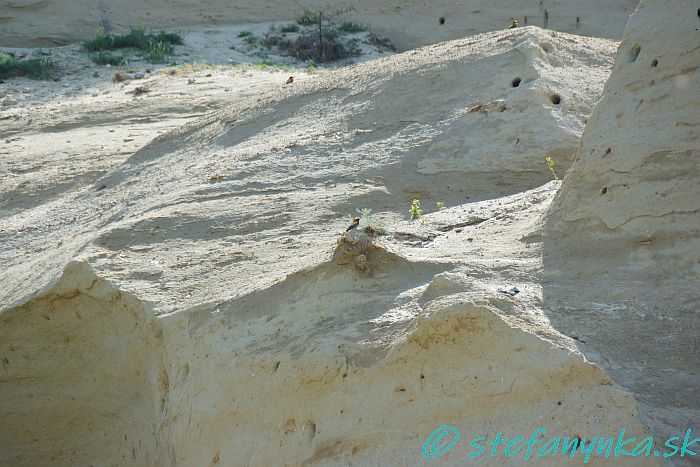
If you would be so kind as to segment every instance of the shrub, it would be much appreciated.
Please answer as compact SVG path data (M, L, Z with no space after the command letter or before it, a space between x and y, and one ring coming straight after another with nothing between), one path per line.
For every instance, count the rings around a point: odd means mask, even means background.
M171 54L173 50L173 46L168 43L163 42L159 41L155 41L150 43L146 51L148 57L148 61L152 63L164 63Z
M417 218L421 216L423 213L420 206L420 200L418 199L413 199L409 211L412 220Z
M361 24L350 22L343 22L338 28L339 31L344 34L349 34L363 32L367 30L367 27Z
M322 12L313 12L309 10L304 10L303 14L296 19L299 25L305 26L309 26L313 25L318 24L319 20L321 16Z
M283 33L295 33L299 31L300 29L298 25L293 23L289 24L281 27L280 31Z
M386 235L388 229L385 224L380 222L373 218L370 208L363 208L363 209L359 209L355 210L360 214L360 219L358 227L359 229L363 229L368 234L373 236L380 235Z
M19 60L15 57L5 54L0 54L0 79L3 79L14 76L25 76L32 79L48 79L53 78L57 66L53 60L44 58L40 59Z
M82 44L88 52L102 52L106 50L110 50L126 48L133 48L141 50L145 52L149 60L153 63L160 63L165 61L168 56L172 54L175 45L180 45L184 43L182 34L162 31L154 34L146 31L145 27L141 26L131 27L129 33L125 34L107 34L102 27L98 29L94 38L86 41ZM116 60L115 56L103 55L95 55L92 60L103 60L108 63L112 64L110 60Z
M93 62L102 65L110 65L117 66L127 63L126 57L122 54L111 54L105 51L101 51L96 53L90 54L90 57Z

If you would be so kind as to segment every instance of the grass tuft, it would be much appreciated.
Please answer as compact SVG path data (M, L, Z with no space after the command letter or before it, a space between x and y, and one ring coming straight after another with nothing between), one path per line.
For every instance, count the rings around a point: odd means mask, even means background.
M157 33L148 32L143 26L131 27L129 33L125 34L107 34L102 27L98 29L94 38L86 41L82 44L88 52L102 52L107 50L111 50L127 48L134 48L145 52L150 62L155 63L161 63L166 61L167 57L172 54L175 45L180 45L184 42L181 34L177 33L161 31ZM107 56L100 56L98 54L95 58L108 60Z
M100 51L95 53L90 54L90 57L93 62L100 65L108 65L117 66L122 65L127 63L127 60L124 54L112 54L104 51Z
M362 32L366 31L367 27L361 24L351 22L343 22L338 28L339 31L344 34L350 34Z
M292 23L292 24L285 25L281 27L280 31L283 33L294 33L299 32L300 28L297 24Z
M44 58L40 59L36 59L22 60L6 54L0 54L0 79L17 76L25 76L32 79L52 79L57 68L56 63L51 59Z
M303 14L297 18L297 23L303 26L310 26L318 24L321 12L315 12L308 10L304 10Z

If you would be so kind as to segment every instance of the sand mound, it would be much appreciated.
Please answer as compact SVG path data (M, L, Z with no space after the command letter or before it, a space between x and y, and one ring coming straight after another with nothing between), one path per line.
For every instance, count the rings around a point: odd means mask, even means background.
M488 34L434 46L340 70L324 78L281 89L206 118L152 142L88 190L3 219L3 230L10 241L7 276L7 305L35 292L26 290L26 283L48 284L79 250L90 257L104 277L130 284L126 286L165 312L201 303L212 296L230 296L229 277L220 267L236 264L243 294L276 281L308 262L321 262L326 248L308 248L318 243L330 242L346 216L365 206L377 211L404 212L413 198L452 205L525 190L544 183L549 176L543 157L551 153L562 171L606 78L615 42L555 34L535 28L521 28L511 31ZM467 173L480 173L479 177L465 185L464 178ZM265 243L265 249L252 250L245 244ZM552 104L551 93L562 95L561 104ZM27 267L34 261L41 261L41 267ZM517 87L512 86L515 77L522 79Z
M58 282L38 298L3 314L0 338L3 342L2 411L4 419L0 432L4 443L0 463L8 465L282 465L334 465L347 459L358 465L417 463L423 459L419 446L442 424L454 426L470 437L497 431L526 435L533 430L532 420L546 420L547 435L573 439L581 433L614 433L621 424L630 436L644 434L635 417L633 399L615 388L607 376L581 356L507 323L499 308L515 310L506 300L457 292L426 301L422 293L429 280L447 265L413 263L377 250L380 264L371 280L333 261L293 275L271 288L235 300L189 309L156 320L149 312L149 306L102 280L86 263L71 262ZM463 465L466 444L440 458L445 465ZM600 459L602 465L627 465L627 459Z
M700 187L697 182L700 175L700 96L695 85L700 77L700 50L695 39L700 22L696 6L679 2L643 2L630 20L611 76L584 132L578 157L552 206L545 246L545 269L560 282L544 292L577 309L577 313L565 312L559 318L582 337L588 335L591 346L609 362L607 366L618 381L634 389L646 406L648 420L657 432L677 430L679 426L692 425L700 416L696 402L700 371L697 358L698 319L696 306L700 297L697 286L700 273ZM605 319L604 330L592 322L598 319Z

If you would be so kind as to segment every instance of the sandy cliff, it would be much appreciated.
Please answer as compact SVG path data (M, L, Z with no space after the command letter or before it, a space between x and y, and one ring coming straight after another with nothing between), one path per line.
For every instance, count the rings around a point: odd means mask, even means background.
M632 388L646 407L645 418L656 432L674 432L681 426L691 426L700 419L697 401L700 370L697 359L700 330L697 307L700 297L697 286L700 273L700 185L700 96L696 84L700 79L700 50L697 39L700 17L695 4L676 2L643 2L630 21L603 96L588 121L575 162L553 204L548 223L548 236L545 246L545 268L554 281L543 293L568 308L552 317L564 327L576 331L600 357L617 380Z

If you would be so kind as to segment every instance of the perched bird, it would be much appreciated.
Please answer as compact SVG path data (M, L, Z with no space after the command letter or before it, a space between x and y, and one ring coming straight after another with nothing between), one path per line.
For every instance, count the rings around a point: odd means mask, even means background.
M360 220L360 218L359 217L355 217L354 219L353 217L351 224L346 230L346 232L350 232L349 231L358 227Z
M517 20L513 19L510 26L509 25L508 29L513 29L518 27L519 26L519 22Z
M286 80L285 85L287 85L293 83L294 79L294 78L295 77L291 76Z
M440 17L439 20L439 24L442 26L444 26L445 22L445 18L444 17Z

